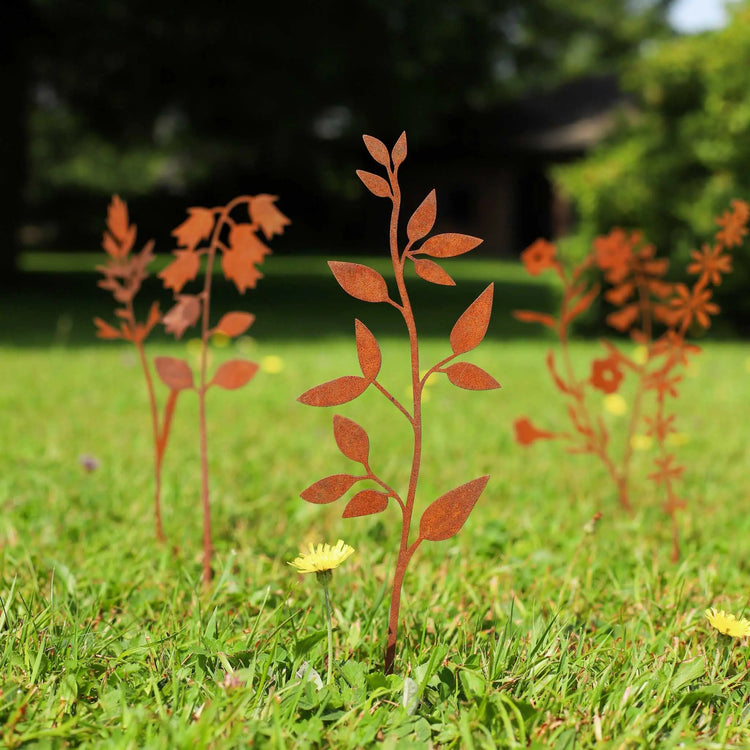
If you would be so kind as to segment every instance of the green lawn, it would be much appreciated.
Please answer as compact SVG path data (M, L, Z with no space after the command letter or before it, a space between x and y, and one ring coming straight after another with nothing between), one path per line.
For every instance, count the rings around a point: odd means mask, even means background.
M355 468L336 448L330 424L334 412L356 419L370 432L372 464L395 486L404 487L410 459L409 431L402 417L374 391L336 409L314 409L295 402L301 391L326 380L357 372L352 319L360 316L382 343L386 380L397 395L407 389L407 355L396 317L346 296L331 280L322 259L273 259L258 290L238 299L227 290L218 307L247 309L259 315L252 339L237 344L240 356L282 358L281 373L260 372L247 389L210 393L209 408L212 495L217 577L208 591L200 588L200 491L195 398L183 395L165 465L165 525L170 544L163 549L153 540L150 438L144 387L133 353L126 345L94 342L90 316L110 317L111 304L85 267L52 274L40 267L1 302L0 517L0 722L6 747L362 747L378 741L384 747L720 747L750 744L747 642L728 643L708 627L702 613L710 605L740 614L750 607L747 590L750 537L747 406L750 402L750 344L709 342L682 390L679 428L688 441L677 450L685 465L682 562L669 563L669 535L652 482L641 481L633 494L637 514L622 515L602 468L552 442L522 449L513 443L511 422L521 414L553 429L565 425L565 412L542 367L550 339L521 337L534 332L509 318L513 306L553 308L556 291L521 275L513 264L454 262L450 267L459 287L417 294L414 307L426 330L422 361L430 364L448 353L447 335L457 315L491 278L499 285L489 338L466 359L487 368L503 385L501 391L461 392L444 380L431 388L425 408L425 443L419 507L459 484L489 472L491 481L464 529L448 542L421 545L405 581L397 675L381 675L391 575L399 528L394 507L379 516L341 520L344 501L317 507L302 502L298 493L319 477ZM318 690L294 676L304 661L325 675L325 624L316 579L297 575L287 564L305 542L342 539L357 551L334 575L335 687ZM421 701L413 714L400 706L405 675L417 681ZM151 352L190 357L189 343L158 339ZM573 345L576 361L587 362L599 344L584 340ZM635 476L644 480L653 455L637 453ZM87 474L78 463L81 454L95 455L101 466ZM597 510L605 514L594 536L583 528ZM239 353L216 349L215 363Z

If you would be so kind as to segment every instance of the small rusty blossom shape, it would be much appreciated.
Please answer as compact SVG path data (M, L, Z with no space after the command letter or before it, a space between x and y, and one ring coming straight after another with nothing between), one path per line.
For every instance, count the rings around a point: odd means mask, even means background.
M555 433L542 430L533 425L529 419L524 417L519 419L514 423L515 437L517 442L522 445L527 446L540 439L552 439L556 437Z
M727 247L732 247L741 245L744 237L747 235L747 223L750 218L750 205L743 201L739 200L733 200L731 204L731 209L725 212L715 220L721 228L717 234L717 239Z
M716 610L714 607L706 610L705 615L711 626L722 634L735 638L741 638L750 636L750 621L744 618L737 619L733 614L727 613L723 610Z
M537 276L547 269L555 267L557 263L556 256L556 249L555 245L544 239L538 239L521 253L521 259L530 275Z
M316 546L310 543L308 551L302 553L294 560L288 563L303 574L330 571L338 567L349 557L354 553L354 549L339 539L333 547L329 544L320 543Z
M713 247L704 242L701 251L693 250L690 256L695 260L687 268L688 273L696 275L700 275L710 284L717 286L721 284L722 274L726 274L732 272L732 260L731 256L723 254L724 249L720 244Z
M592 363L591 384L596 388L607 394L615 393L623 379L624 375L620 369L618 360L614 357L607 357L609 358L594 360Z
M684 325L688 326L695 319L701 327L706 328L710 327L710 316L719 313L719 306L710 301L712 294L710 290L702 289L697 286L690 289L683 284L677 284L675 288L676 296L671 302L678 320Z

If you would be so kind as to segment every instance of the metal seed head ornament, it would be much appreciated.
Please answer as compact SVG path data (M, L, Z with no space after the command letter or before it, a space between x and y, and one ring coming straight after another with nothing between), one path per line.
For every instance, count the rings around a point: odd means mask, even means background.
M335 474L316 481L301 493L302 498L311 503L324 504L336 501L362 481L371 480L380 488L355 491L345 506L343 517L348 518L381 513L393 500L401 513L401 535L393 581L384 671L392 673L395 659L402 585L408 564L422 542L445 540L455 535L463 525L489 480L489 476L482 476L453 489L432 501L421 514L415 540L411 536L422 458L423 425L422 416L423 393L428 380L437 373L445 375L456 386L471 390L499 389L500 385L488 372L473 364L454 360L478 346L486 335L491 313L493 285L489 285L458 319L449 336L451 353L422 373L416 324L404 274L407 262L412 264L417 275L427 282L439 285L456 285L451 277L434 259L446 259L467 253L481 243L481 239L453 232L429 236L436 219L437 207L435 190L431 191L406 223L407 243L401 248L398 240L401 205L401 193L398 172L408 152L405 132L390 152L383 142L370 136L363 136L365 145L372 158L385 169L385 177L358 169L357 175L372 194L391 201L390 253L398 294L393 298L384 277L373 268L357 263L329 261L330 268L339 285L350 295L362 301L389 304L401 314L407 329L410 352L411 403L403 403L379 381L382 359L378 340L363 322L355 320L355 338L361 374L343 376L310 389L298 398L302 403L313 406L337 406L353 400L372 387L388 400L406 420L413 433L413 450L408 488L405 494L394 489L372 468L369 438L365 428L340 414L333 417L334 438L340 451L349 459L361 465L362 471L356 474Z
M672 523L672 559L676 561L680 555L677 513L686 503L677 495L676 486L684 471L669 448L676 436L675 413L668 413L668 399L676 399L688 360L701 350L687 341L689 333L709 328L712 316L719 312L709 287L719 285L723 275L732 271L731 257L726 250L742 244L750 217L750 205L736 199L728 210L716 220L720 227L711 246L705 243L701 251L693 251L688 273L698 277L692 286L665 281L669 260L656 257L655 246L644 243L641 233L616 229L594 240L591 251L570 273L557 256L557 246L540 238L520 255L527 271L534 276L551 269L560 279L564 288L559 316L528 310L516 310L513 315L522 322L539 323L554 330L559 339L562 364L559 368L551 350L545 362L556 388L565 398L572 431L554 433L535 427L526 416L515 422L516 440L525 447L540 439L560 439L568 443L568 452L595 456L604 466L615 485L620 506L630 512L631 463L634 449L655 443L658 455L654 459L656 470L647 477L664 489L664 509ZM628 333L637 346L632 354L604 339L605 357L594 359L587 376L581 378L575 371L569 349L569 329L574 320L588 309L601 292L601 284L590 280L592 269L598 269L609 288L602 296L614 309L607 317L607 323L621 333ZM622 456L616 457L605 420L592 409L591 394L605 394L602 403L611 413L621 416L630 408ZM618 393L627 372L638 378L631 406Z

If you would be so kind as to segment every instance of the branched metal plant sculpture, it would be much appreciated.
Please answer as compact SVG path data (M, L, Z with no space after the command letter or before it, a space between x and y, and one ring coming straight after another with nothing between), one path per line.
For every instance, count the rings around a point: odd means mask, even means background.
M389 304L402 315L408 334L410 352L411 404L404 405L378 380L382 361L379 344L370 330L359 320L355 320L355 336L361 374L341 377L308 390L298 400L311 406L336 406L353 400L372 386L391 402L407 421L413 433L413 450L408 488L404 496L382 479L371 466L369 438L364 428L346 417L335 415L333 419L334 437L339 448L346 457L362 465L363 473L331 475L316 482L301 493L302 498L311 503L330 503L340 498L359 482L370 479L381 489L363 489L353 494L342 515L346 518L374 514L384 511L392 499L401 511L401 534L393 581L385 659L385 673L393 672L396 650L402 585L408 564L423 541L441 541L454 536L463 525L489 480L489 476L483 476L453 489L432 501L421 514L417 536L412 541L411 534L421 467L423 434L422 405L423 390L428 379L435 373L445 374L453 385L472 390L498 389L500 383L475 364L453 361L478 346L485 336L491 315L493 284L489 285L459 318L450 335L451 353L421 375L417 330L405 278L407 261L413 264L416 274L428 282L443 285L455 285L449 274L431 258L444 259L464 254L480 244L481 239L456 233L438 234L428 238L436 219L436 193L432 190L412 215L406 226L407 241L403 249L399 245L399 222L402 202L398 173L407 153L406 136L404 132L390 152L379 139L363 136L366 148L374 160L386 169L386 178L358 169L357 175L372 194L391 200L390 253L398 294L396 299L391 297L385 278L375 270L362 264L328 261L338 284L351 296L367 302Z
M672 522L672 559L676 561L681 556L676 513L686 505L677 495L675 485L686 467L676 464L674 454L668 450L669 437L676 432L676 414L667 412L667 398L678 398L679 372L700 349L686 340L691 331L709 328L711 316L719 312L710 287L720 284L722 275L732 271L731 257L726 250L740 245L747 232L750 207L739 199L716 221L720 226L713 245L694 251L688 272L698 277L692 286L665 281L669 260L657 257L654 245L644 244L640 233L616 229L594 241L592 251L569 273L557 256L556 246L539 239L521 254L527 270L533 276L552 269L562 281L563 297L559 316L527 310L514 311L520 321L543 324L555 331L559 339L563 370L558 370L553 351L548 352L546 364L555 386L566 399L572 432L552 432L535 427L527 417L515 421L516 440L526 446L540 439L560 439L566 442L570 453L594 455L601 461L616 487L619 503L626 511L633 511L630 499L631 467L636 430L645 428L645 436L657 443L656 469L648 478L665 489L664 509ZM633 357L610 341L602 341L607 356L593 361L587 378L576 375L569 349L569 329L572 322L590 307L601 291L601 285L590 281L589 269L599 269L609 287L603 296L616 309L607 316L608 324L638 344ZM610 435L602 418L593 414L587 395L589 388L610 396L618 392L627 371L635 374L637 381L620 460L614 455ZM651 415L643 414L649 403L653 408Z
M145 322L137 322L134 307L134 299L148 275L146 268L154 258L153 251L154 243L150 239L139 253L132 253L137 233L136 225L130 223L126 203L115 194L108 208L107 229L103 236L102 246L108 257L106 265L96 268L104 275L97 285L111 292L116 302L120 305L114 312L120 319L119 329L99 318L94 319L98 337L112 340L123 339L133 342L137 350L148 392L154 444L154 500L156 535L160 543L165 540L161 510L161 482L163 458L169 436L176 399L176 392L172 391L166 403L161 418L150 364L145 352L144 343L145 339L162 318L158 303L153 302Z

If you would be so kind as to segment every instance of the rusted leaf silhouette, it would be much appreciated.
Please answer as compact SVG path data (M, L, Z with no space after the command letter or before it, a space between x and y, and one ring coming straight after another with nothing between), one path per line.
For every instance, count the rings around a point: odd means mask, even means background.
M486 476L448 493L428 507L420 522L420 535L410 543L420 471L425 462L422 452L423 433L422 414L423 389L430 376L441 371L459 387L482 390L500 387L495 379L476 365L452 361L477 346L486 335L491 312L493 285L489 286L461 316L450 334L451 354L421 373L417 330L404 272L405 260L413 260L417 276L436 284L454 285L454 281L440 265L420 255L445 258L461 255L476 247L482 240L462 234L442 234L428 237L436 222L437 200L435 190L431 191L411 215L406 225L407 245L400 247L398 221L402 209L398 170L407 155L406 135L402 133L390 154L383 142L370 136L363 137L366 148L374 160L384 168L386 178L361 170L356 173L375 196L389 198L392 202L389 249L398 296L396 300L390 298L385 278L375 270L359 264L329 260L333 275L344 291L357 299L369 302L387 302L401 312L408 334L412 391L408 409L379 380L382 362L381 350L374 335L360 320L355 321L356 346L362 377L347 375L311 388L299 397L300 402L314 406L336 406L358 397L371 385L407 419L413 435L414 446L407 490L401 495L370 468L371 448L365 428L345 417L336 414L333 421L335 442L345 457L362 464L365 472L362 476L339 474L320 480L301 493L303 499L315 503L328 503L339 499L362 479L378 484L380 489L364 489L353 495L344 509L343 518L351 518L379 513L387 510L391 497L401 513L401 533L392 586L387 643L385 651L385 672L392 673L395 660L402 586L409 562L423 540L448 538L460 529L487 482Z
M350 518L368 515L372 515L383 511L387 508L389 497L388 493L374 490L364 490L355 494L348 503L342 515L343 518Z
M357 170L357 175L367 188L375 195L379 197L390 197L390 189L387 182L382 178L372 173L361 170Z
M595 456L603 464L615 486L621 507L632 512L630 497L632 457L637 436L655 440L657 471L648 475L666 494L664 507L672 523L672 560L680 557L679 532L676 514L684 505L674 486L684 472L666 448L676 415L667 413L668 398L676 399L681 376L674 372L688 364L687 352L696 350L685 340L692 327L706 329L719 310L708 287L720 284L722 276L731 271L731 257L725 252L744 237L750 217L750 206L742 201L733 201L730 209L721 217L720 226L732 226L731 232L717 231L714 246L704 245L702 251L693 251L688 273L698 276L693 286L669 283L664 277L668 269L668 260L656 257L656 247L644 242L641 233L616 229L595 239L588 255L569 272L558 258L556 245L540 238L522 253L521 258L531 276L553 269L563 283L560 323L546 313L515 311L516 319L547 325L557 331L565 365L561 372L556 368L552 352L547 355L547 367L557 389L566 398L572 432L553 433L538 429L525 418L515 423L516 440L527 446L539 439L564 439L569 453ZM600 296L616 309L606 315L607 324L618 331L629 334L638 347L633 355L611 342L603 341L608 356L594 359L585 378L576 375L569 352L569 327L574 319L585 312ZM620 457L614 455L609 428L600 415L594 413L586 392L591 389L609 397L617 395L628 373L636 376L635 390L630 405L623 398L608 403L631 414L624 424L624 449ZM585 280L595 267L609 286L602 295L600 283Z
M407 236L410 242L414 242L419 240L426 236L433 228L436 218L437 210L436 191L432 190L411 217L407 225Z
M231 337L236 337L242 335L253 323L255 319L255 315L245 312L230 312L222 316L216 326L215 330Z
M309 502L317 504L326 504L334 501L338 499L352 487L361 477L348 474L336 474L324 478L311 485L301 493L301 497Z
M450 382L455 385L468 390L489 390L502 387L494 378L481 368L473 364L466 362L460 362L451 365L445 368L445 372Z
M200 269L200 256L192 250L178 250L174 252L176 259L171 264L161 271L158 275L163 281L165 287L171 289L176 293L180 292L185 284L195 279Z
M382 362L382 357L379 346L375 337L365 325L360 320L355 320L355 327L356 345L360 366L363 374L366 379L371 382L375 380L379 374Z
M535 323L539 323L555 330L558 324L556 320L552 315L526 310L513 310L513 316L518 320L522 322Z
M179 247L194 249L202 242L208 239L214 227L214 222L215 216L213 211L206 208L199 207L188 209L188 218L171 233L176 239ZM198 271L197 267L192 278L194 278Z
M385 301L389 299L387 284L381 274L369 267L354 263L329 261L328 264L341 287L350 295L363 301L375 303Z
M348 458L356 462L366 465L368 461L369 453L369 439L365 430L354 421L340 415L335 415L333 419L334 435L337 444L341 452Z
M258 365L253 362L242 360L231 360L220 364L209 385L214 385L227 390L232 390L237 389L247 384L256 373L258 369Z
M427 281L437 284L451 286L455 286L455 282L445 270L436 263L427 259L422 259L417 258L413 259L415 270L418 276Z
M466 235L451 233L447 233L434 236L425 241L415 253L421 253L434 257L445 258L454 257L469 252L480 244L482 240L478 238Z
M340 405L352 400L363 393L369 385L369 380L358 376L344 376L315 387L304 393L298 400L303 403L312 406L331 406Z
M485 337L489 323L491 312L494 284L490 284L460 317L450 334L450 343L454 354L459 355L467 352L478 346Z
M195 295L176 295L177 304L166 313L163 319L164 326L167 332L172 334L179 339L188 328L194 326L200 318L201 310L200 298Z
M156 357L154 361L157 372L163 383L173 390L178 391L194 387L192 371L188 363L183 360L171 357Z
M249 213L252 224L259 227L268 241L275 235L283 233L285 227L291 223L289 219L281 212L278 209L275 204L279 197L268 194L260 194L249 199Z
M419 538L429 541L440 541L453 537L461 529L488 482L490 477L487 475L464 484L442 495L426 508L420 520Z

